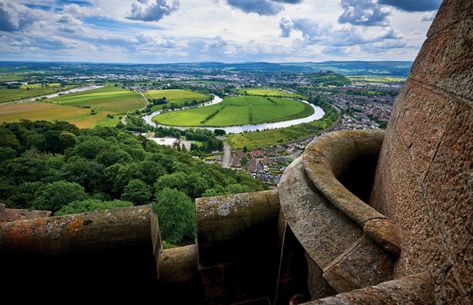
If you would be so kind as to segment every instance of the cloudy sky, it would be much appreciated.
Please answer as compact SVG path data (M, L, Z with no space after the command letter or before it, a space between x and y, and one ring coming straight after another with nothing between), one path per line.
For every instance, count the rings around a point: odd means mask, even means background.
M236 62L263 61L276 62L342 60L414 60L441 0L0 0L0 60L29 60L151 63L213 61Z

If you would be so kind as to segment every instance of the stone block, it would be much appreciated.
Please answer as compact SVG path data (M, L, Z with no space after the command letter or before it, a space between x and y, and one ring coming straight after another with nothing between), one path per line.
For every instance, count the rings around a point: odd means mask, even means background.
M395 259L385 252L383 248L365 235L359 239L338 257L334 259L328 266L323 269L323 276L333 289L340 293L378 284L382 282L391 280L392 278L394 263Z

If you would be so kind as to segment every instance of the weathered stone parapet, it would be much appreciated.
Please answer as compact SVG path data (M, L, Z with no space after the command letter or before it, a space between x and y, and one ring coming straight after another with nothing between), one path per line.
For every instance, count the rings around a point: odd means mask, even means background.
M158 268L159 280L174 283L185 283L191 281L198 273L198 260L197 245L190 245L187 246L161 250Z
M361 289L339 294L334 296L308 302L303 305L362 305L405 305L410 304L415 305L419 304L426 305L431 305L435 304L433 300L433 285L430 277L427 273L422 273L395 280L384 282L375 286L368 287Z
M209 266L225 262L230 262L238 257L243 251L252 251L247 247L268 230L266 226L270 223L272 231L276 232L277 218L280 207L278 195L277 191L261 191L263 192L246 193L224 196L200 198L196 199L196 214L199 254L200 264Z
M150 206L138 206L62 216L40 218L0 223L0 251L7 252L26 252L51 254L75 251L91 251L119 247L129 244L142 243L150 243L151 230L150 217Z
M363 180L366 171L374 170L367 165L365 169L360 165L370 162L375 164L383 141L383 132L378 130L360 131L351 131L342 131L330 133L316 139L309 144L303 154L304 169L311 182L316 188L330 203L362 227L363 231L391 253L399 254L400 248L398 227L385 216L360 199L343 184L341 180L351 185L360 184L349 180ZM364 187L370 188L372 181L366 180ZM353 169L358 162L355 172Z
M288 167L282 177L279 186L281 208L288 225L307 254L309 267L314 262L321 271L319 282L327 281L331 288L338 292L342 292L377 284L392 279L393 269L395 258L382 245L377 243L365 232L363 227L348 216L328 199L324 195L318 188L314 187L304 168L303 159L299 158ZM317 297L312 288L308 287L313 297ZM343 166L338 170L343 173ZM329 174L335 179L334 174ZM368 205L362 201L362 205ZM350 193L350 195L360 200Z
M0 203L0 223L3 222L9 222L19 220L33 219L36 218L47 217L51 215L50 211L35 210L19 209L14 209L6 208L5 204Z

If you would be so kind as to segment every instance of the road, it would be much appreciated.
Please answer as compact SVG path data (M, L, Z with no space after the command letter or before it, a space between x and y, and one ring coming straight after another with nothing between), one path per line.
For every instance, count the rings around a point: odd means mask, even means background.
M224 143L224 153L222 163L222 167L226 168L230 168L231 160L231 146L226 143Z

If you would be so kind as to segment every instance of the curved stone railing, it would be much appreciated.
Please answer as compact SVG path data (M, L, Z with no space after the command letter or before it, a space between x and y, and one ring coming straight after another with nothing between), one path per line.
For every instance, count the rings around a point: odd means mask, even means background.
M384 132L376 130L354 130L329 133L310 143L306 148L303 155L304 171L319 192L344 214L361 226L366 234L372 238L388 251L394 254L400 254L400 240L397 226L384 216L347 189L338 179L343 173L345 169L358 159L364 159L368 158L376 160L382 145Z
M302 157L294 161L284 172L279 185L279 196L282 211L289 227L305 251L312 282L325 282L338 293L375 285L392 279L394 265L400 252L398 232L395 225L348 189L341 181L346 184L355 181L357 185L362 185L367 193L371 187L371 180L357 181L373 175L377 159L383 140L383 133L379 131L342 131L327 134L312 141L306 149ZM311 291L311 296L324 297L315 291ZM370 176L365 171L373 171ZM366 162L367 169L362 168ZM346 176L350 169L350 175Z

